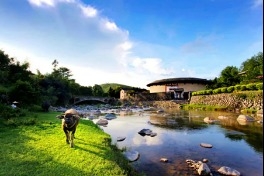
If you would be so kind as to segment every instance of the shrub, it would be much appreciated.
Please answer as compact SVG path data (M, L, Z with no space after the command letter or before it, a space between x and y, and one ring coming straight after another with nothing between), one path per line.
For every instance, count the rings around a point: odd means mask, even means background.
M222 87L221 89L221 93L227 93L227 88L226 87Z
M191 95L193 96L197 95L197 92L192 92Z
M258 90L263 90L263 83L260 83L256 84L257 91Z
M213 94L217 94L221 93L221 88L218 88L213 90Z
M208 95L211 95L213 92L213 90L211 89L207 90L204 92Z
M241 85L235 85L234 89L237 91L240 91L241 89Z
M41 112L42 110L41 106L37 105L33 105L29 107L28 110L32 112Z
M251 84L247 84L246 87L247 90L257 90L256 85L255 83L249 83Z
M243 91L247 90L246 85L241 85L241 89L239 90Z
M205 93L206 95L205 90L200 90L202 91L197 91L197 95L205 95Z
M227 88L227 92L230 93L231 93L235 90L234 86L231 86Z

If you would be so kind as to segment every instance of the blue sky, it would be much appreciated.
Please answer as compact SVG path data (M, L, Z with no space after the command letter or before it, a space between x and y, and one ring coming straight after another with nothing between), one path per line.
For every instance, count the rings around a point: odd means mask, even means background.
M218 77L223 69L228 66L240 67L242 63L259 52L263 52L263 0L0 0L0 49L10 56L21 62L26 61L30 63L30 68L35 74L38 69L42 74L52 73L52 62L56 59L61 67L66 67L70 69L76 82L83 86L92 86L96 84L111 83L118 83L143 88L149 83L159 79L179 77L193 77L211 79Z

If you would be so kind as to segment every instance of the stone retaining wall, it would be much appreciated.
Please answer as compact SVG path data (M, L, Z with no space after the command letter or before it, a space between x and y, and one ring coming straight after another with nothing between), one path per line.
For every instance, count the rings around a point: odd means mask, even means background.
M231 109L249 109L249 108L258 110L263 109L263 91L258 91L254 92L250 92L230 93L226 93L214 95L208 95L192 96L190 102L190 104L199 104L217 106L225 106Z
M134 102L133 104L137 105L152 106L160 108L179 108L180 104L184 104L188 103L193 104L207 105L216 106L221 106L228 107L228 109L254 109L258 110L263 109L263 91L244 91L246 92L229 93L225 93L214 95L208 95L192 96L190 100L191 101L170 100L170 98L168 94L154 94L144 95L144 98L138 98L138 97L132 100Z

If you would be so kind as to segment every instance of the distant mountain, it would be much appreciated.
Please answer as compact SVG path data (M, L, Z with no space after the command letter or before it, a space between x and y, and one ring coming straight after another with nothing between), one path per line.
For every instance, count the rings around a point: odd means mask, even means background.
M115 88L119 87L127 89L136 89L145 90L147 89L143 89L136 87L134 87L126 85L115 83L107 83L99 85L101 86L104 92L108 92L108 91L110 87L113 89L117 89Z
M105 83L100 85L102 88L104 92L108 92L108 91L111 86L112 89L116 89L118 87L130 89L131 88L132 90L133 87L126 85L115 83Z

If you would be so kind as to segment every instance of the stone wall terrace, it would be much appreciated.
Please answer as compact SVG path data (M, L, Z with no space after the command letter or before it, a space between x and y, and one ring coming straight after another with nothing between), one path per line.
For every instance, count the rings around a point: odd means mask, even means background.
M192 96L189 104L213 105L211 106L225 106L231 109L254 109L258 110L263 109L263 91L252 91L248 92L228 93L217 94L215 95L206 95Z

